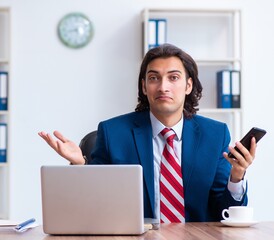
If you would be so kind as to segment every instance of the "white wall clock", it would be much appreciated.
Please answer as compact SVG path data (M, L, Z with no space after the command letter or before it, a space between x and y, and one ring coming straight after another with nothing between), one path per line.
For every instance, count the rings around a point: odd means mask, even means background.
M92 22L90 21L88 17L81 13L72 13L65 15L60 21L58 25L58 35L61 41L67 46L73 48L80 48L85 46L90 42L93 37L94 33L94 30Z

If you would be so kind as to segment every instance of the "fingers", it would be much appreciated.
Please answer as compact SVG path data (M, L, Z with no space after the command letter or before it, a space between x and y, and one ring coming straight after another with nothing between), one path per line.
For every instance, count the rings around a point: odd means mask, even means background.
M231 152L235 157L236 158L230 158L226 152L223 153L223 155L230 163L233 167L243 168L243 170L248 168L248 166L252 163L247 162L244 157L233 148L231 147L229 147L229 149Z
M253 137L251 140L250 151L246 148L239 142L236 143L236 147L238 148L241 153L240 153L234 148L230 146L229 147L229 151L236 157L234 158L229 158L227 153L223 153L224 158L225 157L227 161L229 161L232 166L231 175L231 179L235 179L235 182L239 181L244 175L246 170L252 163L255 157L256 147L256 139Z
M253 157L254 159L255 157L255 156L257 145L255 137L254 136L251 140L251 145L249 153L250 151L250 153Z
M236 166L238 165L243 167L246 168L251 164L253 159L249 153L241 144L237 143L236 144L237 148L242 152L242 154L240 153L234 148L230 146L229 147L229 151L233 154L235 158L229 158L227 154L227 160L233 165L231 166Z
M230 162L231 166L235 160L231 158L228 157L228 153L224 152L223 153L224 158L225 157L228 162Z
M42 131L43 132L39 132L38 135L41 137L49 144L49 134L46 133Z
M48 144L49 145L57 152L59 152L59 148L60 150L61 144L62 144L69 141L69 140L64 137L60 132L56 131L54 131L54 136L56 136L58 140L56 140L48 133L41 131L43 132L39 132L38 135L42 137Z
M54 140L50 134L43 131L42 132L38 132L38 135L44 139L48 144L52 144L53 141L54 143ZM54 131L53 134L55 137L64 143L67 142L71 141L70 140L66 138L58 131Z
M49 145L55 150L57 150L57 141L55 141L49 133L41 132L39 132L38 135L42 137L48 144Z
M240 181L242 180L249 165L245 160L243 156L240 154L233 148L232 150L231 148L230 150L233 155L238 158L229 158L227 153L225 151L223 154L227 161L229 161L232 166L230 178L230 181L235 182L235 183ZM236 152L234 154L233 150Z
M253 137L251 140L250 148L249 150L240 143L242 142L237 142L236 145L237 147L243 155L242 155L230 147L230 150L234 152L233 153L238 162L243 164L244 166L246 162L249 166L252 163L255 157L256 147L256 139Z
M54 136L60 140L64 143L69 141L69 139L65 138L60 132L56 130L56 131L53 132Z

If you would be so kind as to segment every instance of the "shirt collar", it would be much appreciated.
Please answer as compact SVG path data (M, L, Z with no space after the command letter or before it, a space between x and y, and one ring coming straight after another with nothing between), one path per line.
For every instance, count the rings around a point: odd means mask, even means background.
M152 128L153 138L157 137L161 131L165 128L166 128L152 113L151 111L150 113L150 117ZM173 131L174 131L176 135L178 140L180 141L182 137L183 123L183 114L182 117L178 123L171 127Z

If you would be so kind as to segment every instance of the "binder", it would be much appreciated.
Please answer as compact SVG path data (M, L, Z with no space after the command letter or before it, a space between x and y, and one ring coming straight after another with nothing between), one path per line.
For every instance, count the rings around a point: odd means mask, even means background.
M0 72L0 110L7 110L8 102L8 73L6 72Z
M156 20L152 19L149 19L148 30L148 46L149 44L148 49L150 49L156 47L157 45L156 46L157 40L156 42L157 34L157 25L156 27L157 23Z
M167 23L166 19L149 19L148 28L148 49L150 49L158 46L167 42Z
M157 25L158 29L157 27L158 32L157 39L157 44L158 46L167 42L167 23L166 19L158 19Z
M230 74L231 76L230 70L223 70L217 72L217 107L220 108L230 108L232 107L232 103L231 84L231 79Z
M232 108L240 108L241 106L241 100L240 102L241 94L241 86L240 88L241 82L240 71L232 70L231 73L231 80L232 98Z
M5 123L0 123L0 163L6 162L7 160L7 124Z

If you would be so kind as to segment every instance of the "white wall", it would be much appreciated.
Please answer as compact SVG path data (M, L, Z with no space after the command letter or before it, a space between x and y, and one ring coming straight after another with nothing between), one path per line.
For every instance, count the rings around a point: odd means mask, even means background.
M274 111L272 107L273 99L274 80L272 79L273 61L274 48L273 44L274 38L274 33L269 27L273 25L274 19L273 11L274 9L274 2L270 0L259 1L253 0L251 1L244 1L243 24L244 73L243 73L245 80L243 89L244 99L244 127L246 132L251 126L258 126L264 128L268 131L267 135L258 144L256 159L250 168L247 175L249 180L249 204L254 206L257 218L260 220L274 220L274 208L273 204L274 196L273 188L274 178L273 143L274 135Z
M223 0L163 1L148 0L138 1L118 0L114 1L108 0L103 1L81 0L50 0L44 1L30 0L18 1L6 0L1 3L12 7L12 43L11 110L11 131L10 142L11 146L10 193L10 217L14 219L22 219L35 216L41 222L40 175L40 166L46 164L66 164L66 161L62 159L55 153L38 137L37 132L43 130L50 132L57 129L64 133L67 137L77 142L88 132L95 129L99 121L114 116L134 110L137 97L137 78L141 56L141 35L140 12L144 7L179 7L230 8L239 7L243 9L243 46L244 58L243 75L245 79L243 93L244 97L243 102L245 107L244 130L246 131L252 126L266 128L269 132L259 145L256 160L248 171L250 204L255 207L256 219L261 220L273 220L274 210L271 206L274 201L274 194L271 190L274 181L272 152L273 124L274 112L270 106L271 97L274 81L271 76L272 64L274 33L271 27L274 21L273 11L274 7L272 0ZM72 11L79 11L88 15L95 25L95 36L90 45L80 50L72 50L63 46L58 39L56 33L56 26L61 17Z

